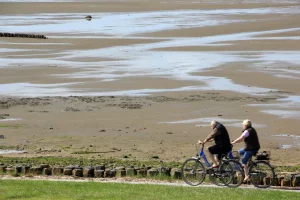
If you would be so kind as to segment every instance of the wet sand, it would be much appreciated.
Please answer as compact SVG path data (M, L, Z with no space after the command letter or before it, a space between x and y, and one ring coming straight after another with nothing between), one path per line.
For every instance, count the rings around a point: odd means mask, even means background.
M271 151L273 165L299 165L300 134L297 130L300 118L300 91L299 87L300 71L299 47L300 43L299 3L292 2L274 3L270 1L255 3L248 1L231 1L227 3L203 1L197 3L190 1L170 1L76 2L19 3L0 2L0 15L8 20L0 28L4 32L29 32L44 34L50 38L45 40L23 38L0 38L0 93L0 135L4 135L5 139L0 139L0 146L11 146L25 150L27 154L5 154L5 156L79 156L101 158L111 157L150 160L154 155L165 161L182 161L188 157L196 155L194 143L199 139L204 139L210 131L209 124L212 119L218 120L226 126L233 140L240 135L242 120L250 118L259 134L262 150ZM94 18L88 22L83 18L90 13ZM243 147L241 142L233 150ZM90 154L75 154L86 151Z

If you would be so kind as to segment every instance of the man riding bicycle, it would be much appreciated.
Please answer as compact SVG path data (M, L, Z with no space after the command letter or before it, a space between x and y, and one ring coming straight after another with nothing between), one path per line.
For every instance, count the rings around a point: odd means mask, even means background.
M206 138L203 142L200 140L199 139L198 144L204 144L207 142L215 141L215 145L209 147L208 149L209 153L208 155L210 159L213 163L212 168L216 168L219 167L221 155L223 154L227 154L232 148L232 144L230 142L230 138L227 130L224 125L223 125L217 121L213 120L211 123L211 127L213 130ZM213 156L216 155L215 157Z

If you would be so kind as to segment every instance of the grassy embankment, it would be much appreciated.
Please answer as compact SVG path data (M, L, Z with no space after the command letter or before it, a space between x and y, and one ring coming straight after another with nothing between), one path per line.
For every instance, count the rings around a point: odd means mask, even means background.
M167 200L171 199L175 200L200 199L212 199L216 200L229 199L241 199L245 200L262 199L282 200L287 199L291 200L294 199L299 199L300 193L294 192L271 190L245 189L237 188L238 189L221 188L191 187L175 186L157 185L109 183L89 182L65 182L45 181L37 180L39 181L9 180L0 180L0 200L11 199L26 199L30 200L47 199L58 199L62 200L69 199L134 199L144 200L153 199Z

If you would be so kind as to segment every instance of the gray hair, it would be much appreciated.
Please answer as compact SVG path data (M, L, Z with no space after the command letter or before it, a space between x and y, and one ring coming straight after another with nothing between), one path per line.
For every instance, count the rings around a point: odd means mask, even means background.
M220 124L218 121L214 120L212 122L211 120L211 125L216 125Z

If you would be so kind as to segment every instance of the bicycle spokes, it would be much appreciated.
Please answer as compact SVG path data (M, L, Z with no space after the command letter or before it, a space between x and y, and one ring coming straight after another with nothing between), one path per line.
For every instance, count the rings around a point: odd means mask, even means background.
M192 158L187 160L186 160L183 165L181 170L182 172L183 180L188 184L192 186L195 186L201 184L204 180L206 173L206 171L202 163L197 159Z
M263 161L259 161L252 164L249 169L249 173L251 182L255 187L262 188L266 188L270 186L273 182L275 178L275 173L272 167L268 163Z

